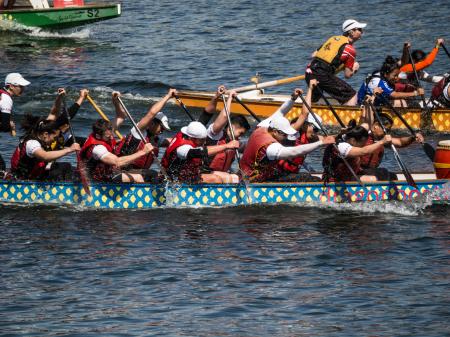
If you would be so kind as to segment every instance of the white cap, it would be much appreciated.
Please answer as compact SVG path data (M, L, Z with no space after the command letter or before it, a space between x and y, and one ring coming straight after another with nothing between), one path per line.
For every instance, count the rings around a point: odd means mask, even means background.
M168 117L162 112L158 112L155 116L154 118L158 120L166 130L171 130L169 126L168 119Z
M280 131L286 134L287 135L293 135L297 133L297 131L293 128L292 128L288 119L284 117L279 117L272 119L269 124L269 127Z
M205 139L207 136L207 130L205 126L201 123L196 121L193 121L187 126L182 127L181 130L182 133L189 137L199 139Z
M31 83L29 81L25 80L21 74L17 73L11 73L7 75L5 79L5 85L23 86L27 86Z
M342 29L344 33L349 31L353 29L361 28L361 29L366 27L368 25L365 23L361 23L353 19L347 19L342 25Z
M320 129L320 127L319 125L316 121L314 117L313 117L311 113L309 113L306 121L310 123L315 127L318 129ZM317 118L320 123L322 123L322 119L319 115L315 114L314 114L316 118Z

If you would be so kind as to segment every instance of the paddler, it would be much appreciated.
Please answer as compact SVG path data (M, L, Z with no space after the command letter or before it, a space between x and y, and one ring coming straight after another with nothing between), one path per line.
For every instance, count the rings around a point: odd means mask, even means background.
M161 163L171 178L182 183L228 183L232 182L236 183L240 180L237 175L224 172L213 171L209 172L202 172L202 168L206 166L206 158L211 157L228 149L233 150L239 148L239 143L236 139L220 145L206 146L207 130L205 126L199 122L195 121L184 127L175 136L166 150Z
M232 140L232 134L228 122L227 111L224 107L217 116L213 123L207 127L207 137L206 146L221 145L228 143ZM230 172L232 164L235 159L236 153L235 149L228 149L211 157L208 157L207 161L209 170L216 171L216 174L222 174L220 172ZM234 136L237 141L250 129L250 125L245 117L241 115L232 115L230 118ZM226 102L228 111L230 111L233 98L237 96L236 91L231 91ZM223 86L218 89L221 93L225 93L225 89Z
M388 171L387 169L379 167L383 159L385 150L384 147L378 147L376 150L369 154L362 156L360 160L360 165L362 170L362 174L372 176L376 176L377 180L397 180L396 174ZM368 136L365 145L370 145L383 140L385 134L377 118L374 117L371 109L366 107L362 115L361 126L368 130ZM406 137L392 137L390 138L393 145L397 148L406 147L415 142L422 143L424 142L424 137L420 132L416 132L415 137L410 136ZM387 114L380 112L378 114L386 130L389 132L393 125L393 119ZM367 96L366 99L372 102L374 101L374 96ZM370 120L374 122L369 125L368 121Z
M0 132L8 132L14 135L15 133L15 125L12 119L13 105L13 101L12 97L17 96L21 96L24 90L24 88L30 84L30 82L23 78L22 74L16 73L11 73L6 76L5 81L5 86L0 91L0 111L1 115L0 120ZM6 167L5 162L0 154L0 171L5 171Z
M52 121L42 118L29 115L26 115L21 125L22 129L26 131L14 153L11 159L11 172L14 177L18 179L29 180L44 180L49 181L70 180L74 177L70 163L62 163L53 161L81 149L78 143L73 143L70 147L66 147L59 150L51 150L51 145L59 135L60 131L58 126Z
M282 145L286 140L288 136L293 136L298 132L290 124L289 119L278 115L273 118L269 118L268 126L266 128L264 121L256 129L251 135L248 141L241 160L241 168L248 177L251 182L283 181L283 176L280 176L279 169L279 160L288 160L309 153L323 145L333 144L335 141L334 137L329 136L310 144L303 144L295 146L286 146Z
M323 159L323 165L324 171L323 180L327 182L344 181L355 181L356 179L352 173L348 168L342 159L342 157L346 159L348 163L356 175L363 181L377 181L376 175L366 175L361 166L361 159L378 151L391 142L391 136L387 135L370 145L366 145L368 141L369 135L368 130L361 126L357 126L345 132L338 137L337 145L337 149L331 145L326 148Z
M126 183L143 183L145 178L140 174L124 171L121 169L134 161L149 154L154 149L152 144L148 143L141 149L130 155L119 157L114 154L116 143L114 139L113 129L111 123L101 118L95 122L92 128L93 132L89 136L81 149L80 155L82 159L86 161L86 165L89 171L89 174L93 180L103 182Z
M353 106L357 104L357 96L356 92L348 83L336 76L336 73L343 70L345 78L350 78L359 70L359 64L356 60L356 51L353 44L362 37L363 29L368 25L349 18L343 23L342 28L343 34L338 36L332 36L316 51L312 55L313 59L307 67L305 74L305 78L308 84L313 77L319 81L318 87L330 95L341 104L349 105ZM316 88L313 93L312 101L316 102L321 98L319 93Z
M170 142L166 139L159 138L163 132L170 129L168 118L162 110L169 100L177 95L176 89L171 88L164 97L149 108L146 114L137 124L138 128L142 131L146 131L145 138L147 142L153 144L153 151L142 157L128 164L126 168L129 171L141 174L146 182L159 182L159 172L150 169L155 157L157 157L161 146L167 147ZM120 157L133 154L142 149L145 145L136 129L133 126L127 136L122 139L117 145L114 153ZM116 112L116 117L112 124L118 129L126 117L126 114L118 99L122 95L116 91L112 93L112 99Z

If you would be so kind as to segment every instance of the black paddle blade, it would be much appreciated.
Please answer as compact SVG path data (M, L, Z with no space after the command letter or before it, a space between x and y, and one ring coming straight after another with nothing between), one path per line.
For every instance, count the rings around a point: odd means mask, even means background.
M428 158L433 162L434 160L435 154L435 150L433 146L431 144L427 143L423 143L423 149Z

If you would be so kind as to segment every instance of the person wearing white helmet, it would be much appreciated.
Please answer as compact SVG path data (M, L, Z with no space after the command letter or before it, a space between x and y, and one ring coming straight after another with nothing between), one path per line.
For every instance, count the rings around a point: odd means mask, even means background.
M310 144L305 144L294 146L285 146L281 144L290 136L294 136L298 132L290 124L289 120L282 116L276 116L269 121L268 127L260 126L252 133L248 141L241 160L241 168L248 177L251 182L283 181L279 169L279 161L294 158L308 153L318 148L323 145L334 143L334 137L329 136Z
M161 162L162 166L166 169L170 178L183 183L236 183L240 180L237 175L224 172L214 171L206 173L201 172L206 166L206 158L215 155L228 149L235 149L239 148L239 141L233 140L224 144L209 146L205 146L207 135L207 129L201 122L193 121L188 126L184 126L175 136L166 150Z
M15 125L12 119L13 105L13 96L19 96L23 93L24 87L28 86L30 82L24 79L22 75L18 73L11 73L6 76L5 81L5 85L3 89L0 89L0 132L9 132L13 135L15 135ZM5 163L3 159L0 154L0 170L3 171L5 170Z
M357 105L357 93L348 83L336 76L336 73L343 70L345 78L349 78L353 76L359 68L359 64L356 60L356 51L353 45L357 41L362 38L363 29L368 25L349 18L342 24L342 35L332 36L317 50L312 55L313 59L306 69L306 78L307 84L313 77L319 81L318 88L327 93L335 99L341 104L350 105ZM312 102L317 102L320 98L320 93L316 88L313 92Z
M159 182L159 172L150 169L155 157L157 158L160 147L169 145L169 141L166 137L161 139L161 134L165 131L171 130L169 124L169 120L165 113L161 111L169 100L177 94L176 89L171 88L163 98L151 106L145 115L137 124L138 128L143 132L146 131L145 138L147 142L153 144L154 150L147 155L136 160L129 164L125 169L142 174L146 182ZM143 148L145 144L142 140L136 129L132 127L128 135L121 140L117 145L114 152L120 157L130 155ZM122 95L117 91L112 92L112 99L116 112L116 117L112 123L115 129L119 128L126 117L126 114L118 99Z

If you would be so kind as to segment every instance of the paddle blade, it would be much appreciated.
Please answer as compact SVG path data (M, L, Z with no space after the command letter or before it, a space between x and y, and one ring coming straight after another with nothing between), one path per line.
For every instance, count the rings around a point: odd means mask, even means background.
M435 154L435 150L433 146L431 144L427 143L423 143L423 149L428 158L433 162L434 160Z
M87 178L85 162L81 159L79 150L78 152L77 150L77 172L79 173L81 181L83 188L87 195L91 196L90 188L89 186L89 182Z

